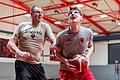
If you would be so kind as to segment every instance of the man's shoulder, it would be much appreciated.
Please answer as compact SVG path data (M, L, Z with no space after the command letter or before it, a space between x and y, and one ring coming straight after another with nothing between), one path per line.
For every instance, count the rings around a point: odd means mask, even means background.
M92 34L93 36L93 32L90 28L82 27L81 31L82 30L81 32L88 35L88 34Z
M82 27L81 28L82 30L90 32L92 31L90 28Z
M31 24L31 22L22 22L19 24Z
M49 25L49 24L44 22L40 22L39 26L40 24L40 28L41 27L45 29L48 29Z
M41 22L39 23L46 26L50 24L44 22Z
M31 22L20 22L22 23L18 23L20 24L16 27L20 28L25 27L27 25L31 24Z
M58 33L58 36L62 36L67 33L68 29L65 29L61 31Z
M89 28L81 26L81 29L88 30Z
M27 25L31 24L31 22L21 22L20 24L19 22L19 27L23 27Z

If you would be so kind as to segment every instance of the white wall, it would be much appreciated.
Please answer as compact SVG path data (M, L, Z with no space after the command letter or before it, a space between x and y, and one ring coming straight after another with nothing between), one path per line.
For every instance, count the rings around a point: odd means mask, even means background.
M95 50L93 54L91 55L90 60L90 65L107 65L108 61L108 42L106 41L102 42L96 42L94 43L95 47Z
M91 56L90 61L90 65L107 65L108 63L108 44L119 43L120 43L120 40L111 40L109 41L102 41L94 42L95 46L95 50L93 54Z

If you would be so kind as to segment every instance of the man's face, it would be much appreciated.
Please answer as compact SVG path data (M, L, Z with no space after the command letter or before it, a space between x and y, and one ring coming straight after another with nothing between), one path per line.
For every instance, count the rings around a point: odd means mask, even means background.
M35 7L33 11L31 11L31 16L33 20L35 20L40 21L40 20L43 16L43 10L41 8Z
M70 10L68 13L68 22L71 23L78 23L82 20L83 16L80 14L78 10Z

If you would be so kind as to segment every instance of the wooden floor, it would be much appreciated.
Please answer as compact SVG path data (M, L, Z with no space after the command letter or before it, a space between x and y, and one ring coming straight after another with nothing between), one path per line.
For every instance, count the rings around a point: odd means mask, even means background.
M0 78L0 80L16 80L13 78Z
M0 78L0 80L15 80L15 78ZM47 79L50 80L61 80L58 78L56 79Z

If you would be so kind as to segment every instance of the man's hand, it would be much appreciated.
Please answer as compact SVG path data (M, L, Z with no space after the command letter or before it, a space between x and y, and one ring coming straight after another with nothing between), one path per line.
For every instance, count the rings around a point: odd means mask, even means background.
M88 61L84 56L78 55L72 59L70 59L68 60L69 64L74 65L75 66L73 70L73 67L69 66L74 72L80 72L85 69L86 69L88 64Z
M51 44L50 49L51 54L52 53L61 51L60 50L60 48L55 45L57 44Z
M31 53L20 51L16 53L24 60L27 60L31 57L30 54Z
M74 72L76 69L75 65L70 64L68 60L65 65L66 65L67 69L72 72Z

